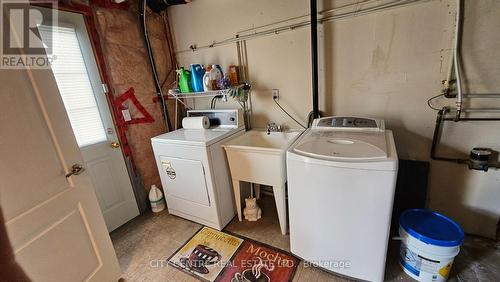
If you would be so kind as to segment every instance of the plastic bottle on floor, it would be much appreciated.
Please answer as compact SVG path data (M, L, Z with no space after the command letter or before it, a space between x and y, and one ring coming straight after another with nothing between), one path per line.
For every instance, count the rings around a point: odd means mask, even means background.
M153 212L157 213L163 211L165 208L165 203L162 191L154 185L152 185L150 190L149 193L149 198L151 207Z

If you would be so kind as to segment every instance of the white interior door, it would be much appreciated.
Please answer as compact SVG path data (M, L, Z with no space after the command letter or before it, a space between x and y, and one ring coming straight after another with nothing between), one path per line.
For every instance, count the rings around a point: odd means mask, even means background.
M51 32L52 43L53 53L57 58L51 66L71 123L77 141L84 159L84 163L93 184L107 227L110 232L138 215L139 211L123 155L120 149L117 136L93 52L82 14L60 11L58 15L58 26L42 26L40 29L43 40L45 34Z
M77 175L65 177L74 164L82 164L83 160L75 139L52 73L48 70L0 70L0 169L0 203L5 215L7 229L17 260L33 281L41 282L46 281L118 281L121 271L87 171Z

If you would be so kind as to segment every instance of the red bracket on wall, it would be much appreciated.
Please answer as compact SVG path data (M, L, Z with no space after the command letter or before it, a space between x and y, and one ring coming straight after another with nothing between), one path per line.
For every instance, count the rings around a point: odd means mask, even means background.
M134 89L131 86L125 93L121 94L116 98L114 100L114 105L118 110L120 119L118 120L119 125L125 126L130 124L153 123L155 120L149 113L141 104L136 98ZM121 111L127 109L123 104L126 100L130 99L137 109L142 113L143 117L141 118L134 118L128 121L125 121Z

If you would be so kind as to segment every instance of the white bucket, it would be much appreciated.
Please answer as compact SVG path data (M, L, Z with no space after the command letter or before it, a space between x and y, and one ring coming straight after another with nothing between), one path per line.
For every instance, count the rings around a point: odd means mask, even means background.
M455 256L460 252L460 246L445 247L426 243L407 233L401 226L399 229L399 233L401 237L400 258L400 264L405 272L411 277L419 281L446 281L452 266Z

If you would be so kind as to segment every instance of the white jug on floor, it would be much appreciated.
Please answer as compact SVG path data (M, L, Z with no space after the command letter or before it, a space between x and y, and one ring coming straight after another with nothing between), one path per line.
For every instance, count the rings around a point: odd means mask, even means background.
M162 191L154 185L152 185L150 190L149 193L149 198L151 207L153 212L157 213L163 211L165 208L165 203Z

